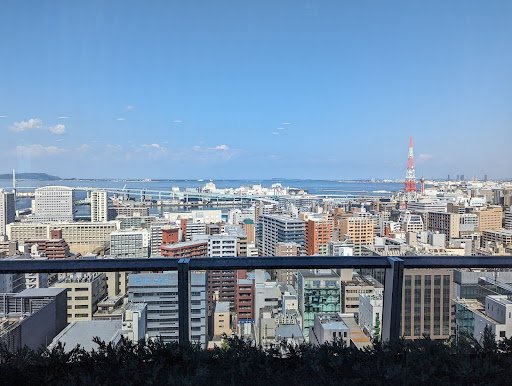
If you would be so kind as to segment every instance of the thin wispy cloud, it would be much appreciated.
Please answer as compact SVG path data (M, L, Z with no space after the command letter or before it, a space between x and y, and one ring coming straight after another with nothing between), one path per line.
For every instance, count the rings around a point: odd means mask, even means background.
M71 118L68 116L60 116L56 118L62 120L63 120Z
M6 118L9 116L5 115L0 115L0 118Z
M130 111L135 109L135 106L133 105L126 105L125 108L126 111Z
M241 149L234 149L226 144L220 144L212 147L208 147L197 145L193 146L192 149L195 153L192 159L194 161L198 161L202 163L208 162L227 161L235 157L245 153L245 151ZM182 156L187 158L187 153Z
M277 127L276 130L286 130L286 128L282 127Z
M180 119L177 119L173 120L173 123L182 123L184 122Z
M120 117L115 120L117 121L126 121L126 118L125 118Z
M160 144L154 143L152 144L143 144L142 147L147 149L160 150L164 149Z
M14 149L13 153L17 156L38 157L53 156L61 154L65 152L65 149L56 146L50 145L51 146L46 146L39 144L34 144L27 146L18 146Z
M283 122L282 125L289 125L292 123L288 122Z
M91 146L88 144L82 144L76 148L76 151L83 154L84 153L86 153L92 150L92 146Z
M106 146L107 150L112 151L121 151L123 149L122 145L114 144L107 144Z
M417 156L417 162L420 163L424 163L429 161L433 159L433 155L422 153Z
M143 144L140 149L146 156L148 158L154 160L159 159L165 157L168 153L168 149L165 147L157 143L153 143L149 144Z
M281 133L277 132L272 132L272 135L278 135Z
M211 150L222 151L226 151L230 150L230 148L229 146L225 144L220 144L222 145L218 145L214 147L210 148Z

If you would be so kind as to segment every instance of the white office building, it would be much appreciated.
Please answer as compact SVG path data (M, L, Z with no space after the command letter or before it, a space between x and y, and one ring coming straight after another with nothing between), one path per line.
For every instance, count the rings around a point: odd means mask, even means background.
M473 336L477 341L481 342L484 336L484 331L487 326L494 335L497 341L505 338L512 338L512 301L508 299L508 295L489 295L485 297L485 305L474 299L458 299L454 300L455 306L455 321L456 327L455 329L457 334L466 333Z
M74 190L71 188L63 186L46 186L35 190L34 214L31 218L32 221L58 221L74 221L74 203L75 197Z
M166 273L154 273L130 274L128 280L128 298L131 303L147 303L147 334L149 338L161 338L163 342L178 341L179 335L178 304L178 272L168 272ZM191 342L200 344L204 349L206 345L207 327L206 276L205 272L191 272L190 277L190 295L189 299L190 319L189 325Z
M121 258L126 257L136 257L143 258L149 256L149 233L147 229L141 229L139 230L118 230L111 233L110 238L110 256Z
M218 235L213 235L208 238L208 257L237 257L237 237L235 236L224 234L220 234Z
M380 339L382 327L383 298L383 293L378 293L376 294L359 294L359 304L358 321L359 325L368 337Z

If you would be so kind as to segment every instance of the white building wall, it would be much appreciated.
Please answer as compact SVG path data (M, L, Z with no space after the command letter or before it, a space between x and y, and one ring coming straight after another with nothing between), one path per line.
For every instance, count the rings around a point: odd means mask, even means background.
M91 204L91 222L103 222L108 221L108 197L106 191L93 191L90 196Z

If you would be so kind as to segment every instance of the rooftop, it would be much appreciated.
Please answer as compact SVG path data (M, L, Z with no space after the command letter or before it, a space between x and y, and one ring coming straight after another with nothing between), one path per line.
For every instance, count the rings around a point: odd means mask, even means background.
M171 250L172 249L177 249L185 247L189 247L203 245L207 245L207 240L198 240L194 241L188 241L180 242L172 244L162 244L161 249ZM161 256L155 255L151 257L161 258Z
M119 332L122 327L122 322L118 320L94 320L90 321L77 321L70 324L55 337L49 348L51 348L56 345L60 340L65 346L65 350L68 352L78 345L87 350L97 349L97 345L93 342L93 337L99 337L102 341L109 342L116 342L119 337Z
M215 305L215 312L225 312L223 313L229 312L230 306L229 308L230 304L229 302L217 302Z
M300 327L296 324L292 324L286 325L287 324L284 324L277 326L275 332L275 337L278 338L295 338L301 340L303 340L303 335Z
M29 297L37 298L38 297L54 297L67 290L65 288L61 288L51 287L49 288L34 288L26 289L20 292L15 294L14 297L20 298Z
M331 269L312 269L310 270L306 269L302 269L298 271L301 276L308 279L318 278L339 279L339 275Z
M331 314L317 314L317 316L316 317L324 329L332 330L347 329L348 329L348 327L343 320L339 315L340 314L333 313Z

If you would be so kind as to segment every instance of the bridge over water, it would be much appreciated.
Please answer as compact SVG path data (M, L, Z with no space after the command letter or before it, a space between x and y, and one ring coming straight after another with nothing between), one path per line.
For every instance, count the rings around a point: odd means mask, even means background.
M145 201L149 199L161 201L180 201L186 203L194 201L211 202L251 203L256 202L260 202L269 204L276 203L280 197L303 199L310 199L327 200L336 203L340 203L355 200L374 200L389 197L389 194L370 194L363 192L348 192L345 194L331 194L300 196L288 195L290 196L274 196L262 195L232 194L216 193L193 191L180 191L133 188L104 187L102 188L95 187L80 186L76 187L71 187L73 190L86 192L87 196L93 191L101 190L114 195L136 197L141 201ZM34 198L34 192L37 187L18 187L16 192L17 198Z

